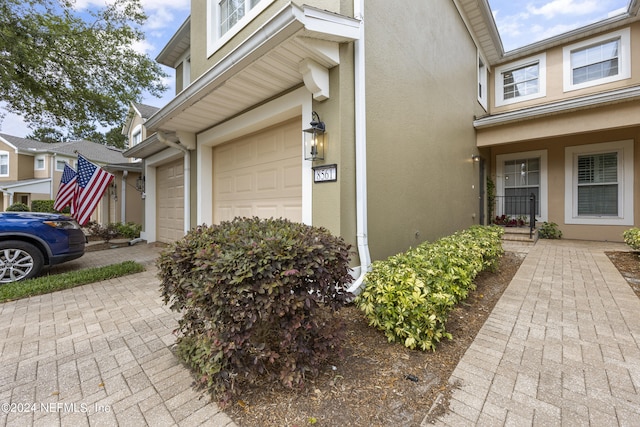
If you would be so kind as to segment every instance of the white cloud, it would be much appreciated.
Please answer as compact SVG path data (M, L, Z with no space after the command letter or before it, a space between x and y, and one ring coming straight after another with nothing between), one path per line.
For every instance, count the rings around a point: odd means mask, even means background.
M531 4L527 4L527 10L534 15L541 15L548 19L552 19L559 15L586 15L598 12L603 9L602 5L605 4L602 0L553 0L540 7L536 7Z

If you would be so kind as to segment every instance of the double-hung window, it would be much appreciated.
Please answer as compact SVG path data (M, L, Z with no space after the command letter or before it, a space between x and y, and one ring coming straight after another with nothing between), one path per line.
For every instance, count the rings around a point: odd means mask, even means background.
M630 77L630 33L628 28L565 47L563 53L564 90L569 91L616 81Z
M620 141L616 142L577 146L572 146L565 149L566 169L571 172L566 174L565 191L567 198L565 202L565 223L573 224L633 225L633 141Z
M546 55L542 54L535 57L525 59L496 68L495 76L496 100L496 106L501 106L542 97L546 96Z
M1 176L5 177L9 175L9 154L6 152L0 152L0 176Z
M56 171L60 171L60 172L64 171L64 169L65 165L69 163L67 160L56 160Z
M43 156L36 156L34 160L34 169L37 170L45 170L45 157Z
M252 20L270 4L276 0L208 0L207 4L208 12L208 22L207 26L208 46L207 50L209 55L213 54L220 46L228 41L248 23Z

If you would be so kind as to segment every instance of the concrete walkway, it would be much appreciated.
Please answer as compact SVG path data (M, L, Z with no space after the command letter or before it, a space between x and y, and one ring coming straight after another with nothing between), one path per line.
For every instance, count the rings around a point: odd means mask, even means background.
M450 401L450 412L435 422L439 426L617 426L640 426L640 301L604 253L605 250L628 250L627 245L596 242L559 241L540 240L529 252L522 265L476 338L453 373L450 382L459 384ZM425 419L423 426L429 425Z
M149 266L146 272L31 298L0 304L0 426L197 426L202 425L218 427L234 425L230 418L192 388L193 379L188 369L183 366L169 349L176 339L172 332L177 326L177 317L161 301L153 261L160 251L146 244L131 247L88 253L80 259L58 267L52 272L81 267L97 266L134 259Z

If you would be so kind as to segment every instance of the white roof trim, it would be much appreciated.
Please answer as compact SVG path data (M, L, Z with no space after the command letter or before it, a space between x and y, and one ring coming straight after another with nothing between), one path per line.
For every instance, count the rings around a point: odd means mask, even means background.
M239 74L248 66L291 37L302 31L304 37L320 37L324 40L338 42L355 41L359 36L360 21L355 19L305 6L300 7L290 2L255 32L174 98L164 107L149 118L145 124L148 131L153 132L162 129L162 124L198 103L205 97L224 85L229 79Z
M544 116L568 112L610 104L634 100L640 100L640 86L638 86L576 98L510 112L487 116L476 120L473 122L475 129L480 129Z

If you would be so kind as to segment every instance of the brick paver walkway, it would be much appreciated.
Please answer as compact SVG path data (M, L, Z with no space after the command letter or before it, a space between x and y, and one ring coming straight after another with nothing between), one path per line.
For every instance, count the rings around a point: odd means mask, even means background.
M176 316L161 302L153 259L157 256L158 250L146 245L137 245L132 247L89 253L73 263L77 266L102 265L134 258L148 265L147 272L36 297L0 304L0 425L15 426L146 426L233 426L231 419L205 397L192 389L193 377L169 349L176 339L172 332L177 325Z
M478 335L456 368L450 381L459 383L461 387L453 392L449 413L436 421L439 426L464 426L471 425L494 426L640 426L640 301L604 253L605 250L628 250L628 246L598 242L550 241L541 240L530 251L519 270Z

